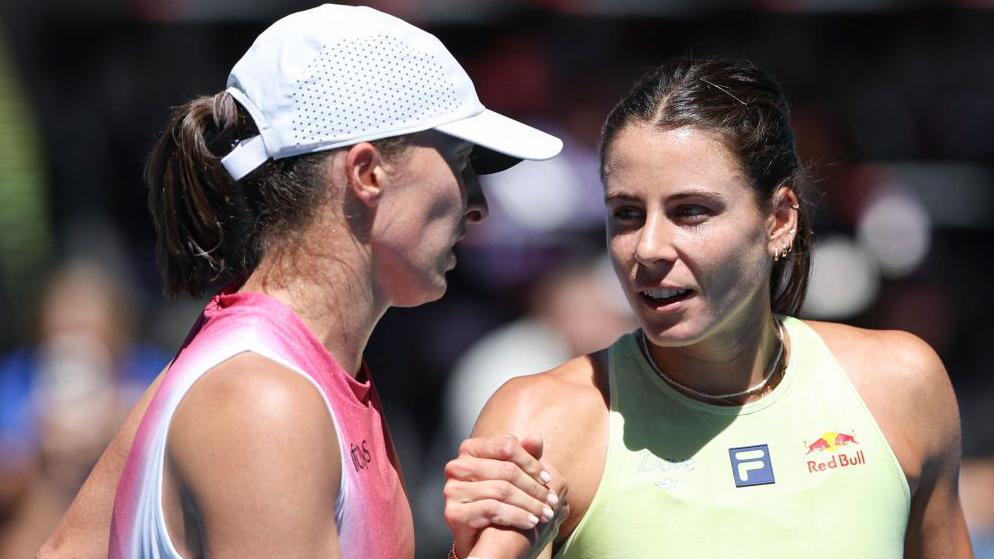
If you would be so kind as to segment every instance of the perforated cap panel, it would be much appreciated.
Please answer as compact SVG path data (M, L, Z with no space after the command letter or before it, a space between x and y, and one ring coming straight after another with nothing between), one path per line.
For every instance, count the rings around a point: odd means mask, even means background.
M417 52L395 38L385 35L376 35L357 40L343 41L322 48L304 71L305 77L297 81L297 90L290 94L295 106L292 128L293 143L299 147L317 144L330 137L353 137L363 134L401 129L451 113L459 108L460 103L455 85L448 77L442 65L429 54Z
M399 19L369 8L328 4L284 17L264 31L232 69L226 89L249 113L258 128L261 139L245 138L221 161L236 181L272 158L282 158L431 129L435 129L516 159L540 159L552 157L561 149L561 140L485 109L479 100L469 76L436 37Z

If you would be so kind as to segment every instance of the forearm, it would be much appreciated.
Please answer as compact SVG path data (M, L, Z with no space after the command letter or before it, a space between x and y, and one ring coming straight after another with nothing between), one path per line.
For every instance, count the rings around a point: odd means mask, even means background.
M482 531L469 557L476 559L548 559L552 557L552 549L551 540L555 538L553 534L542 534L533 530L529 535L519 530L499 527L487 527Z

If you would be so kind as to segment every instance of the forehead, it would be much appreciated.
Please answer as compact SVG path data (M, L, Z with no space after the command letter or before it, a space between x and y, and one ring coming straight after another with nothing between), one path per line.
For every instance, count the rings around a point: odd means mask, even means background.
M609 192L615 189L675 188L722 189L747 187L747 180L742 172L736 157L728 150L720 136L716 133L692 127L683 127L671 129L660 129L650 124L634 123L626 126L618 132L605 155L604 169L605 187Z

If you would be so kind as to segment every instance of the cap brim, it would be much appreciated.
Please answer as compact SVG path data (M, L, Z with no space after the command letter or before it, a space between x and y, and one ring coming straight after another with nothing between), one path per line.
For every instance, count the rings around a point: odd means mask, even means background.
M468 118L438 126L436 130L470 142L483 149L475 149L473 155L473 166L478 174L488 174L509 168L521 160L543 160L552 158L562 150L563 144L560 139L537 129L487 109L482 112Z

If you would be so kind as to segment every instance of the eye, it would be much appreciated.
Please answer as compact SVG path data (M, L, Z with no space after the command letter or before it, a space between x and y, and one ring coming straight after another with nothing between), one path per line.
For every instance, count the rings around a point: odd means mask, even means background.
M618 206L611 211L612 218L616 221L626 223L630 223L640 221L644 218L644 213L640 208L633 206Z
M683 204L676 207L671 213L673 219L678 223L692 225L696 225L701 223L714 214L708 207L694 204Z

